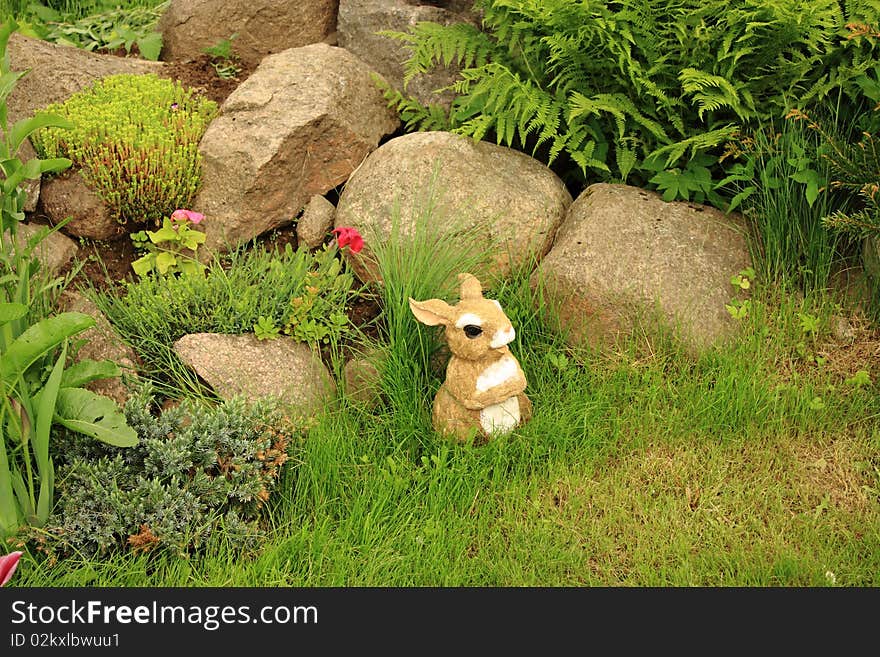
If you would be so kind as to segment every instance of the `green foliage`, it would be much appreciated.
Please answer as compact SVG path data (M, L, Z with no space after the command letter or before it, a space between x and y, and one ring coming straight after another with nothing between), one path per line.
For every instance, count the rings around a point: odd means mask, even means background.
M137 75L121 74L104 78L60 104L49 105L49 109L69 119L75 125L71 130L43 129L35 133L34 146L42 157L69 157L109 206L112 216L121 222L158 223L178 208L188 207L201 182L201 157L198 151L198 144L208 124L217 113L217 104L174 81L151 74Z
M401 114L407 129L435 129L445 123L458 133L523 149L553 165L557 161L564 174L656 186L667 197L721 202L713 187L723 146L737 128L780 117L794 105L809 106L835 92L853 93L855 79L872 65L877 51L869 39L847 38L844 26L874 16L880 7L872 0L842 4L835 0L700 0L626 0L622 2L571 2L567 0L480 0L474 5L483 12L483 31L466 24L444 26L423 21L407 32L383 32L409 45L412 54L406 63L405 83L442 63L461 67L459 78L450 88L457 94L447 118L438 116L436 108L420 108L417 101L386 89L386 98Z
M191 228L192 222L185 216L177 218L174 212L171 217L164 218L161 229L154 231L148 230L131 233L130 238L138 250L147 252L131 263L136 274L142 277L154 272L160 276L171 275L178 273L185 275L204 274L206 267L198 259L197 251L200 244L205 243L206 235L202 232Z
M168 2L164 2L156 6L113 7L102 6L99 12L80 17L67 11L62 7L57 9L43 4L31 3L26 8L27 21L23 30L25 34L61 45L76 47L89 51L102 50L113 51L121 49L131 54L133 46L137 46L140 57L157 62L162 46L162 34L156 30L157 23Z
M49 231L44 230L25 241L18 233L26 194L19 186L24 179L38 177L41 172L61 170L70 164L70 160L60 159L45 161L34 159L22 164L17 155L23 140L39 127L68 125L64 121L47 113L18 121L9 130L7 120L6 97L23 74L9 71L6 50L8 39L17 26L10 21L0 28L0 120L3 130L0 157L3 174L3 212L0 224L0 538L16 534L23 525L42 526L47 520L54 502L55 468L48 443L52 424L59 424L86 435L121 446L131 445L130 428L126 426L113 401L79 387L92 380L119 375L118 368L108 361L100 364L87 360L65 376L68 339L94 325L94 319L81 313L65 312L48 317L49 299L59 281L48 281L35 251Z
M238 35L234 33L228 38L222 39L213 45L203 48L203 51L211 57L211 63L218 76L223 79L229 79L234 78L240 73L241 69L240 61L237 55L233 51L232 46L232 42Z
M312 343L339 344L343 334L350 324L346 311L347 304L350 299L354 282L354 276L348 269L344 269L335 244L327 244L311 255L311 261L305 274L290 300L290 308L284 327L284 332L300 341Z
M394 108L398 113L406 131L421 130L425 131L436 130L447 130L451 127L446 112L440 105L432 104L425 105L414 99L405 96L377 74L371 74L372 79L382 92L388 106Z
M847 197L849 208L835 210L822 218L823 225L830 229L857 238L880 235L880 145L877 134L880 129L880 65L876 65L872 71L873 75L863 75L858 81L865 97L864 111L856 117L856 125L861 128L856 139L845 139L839 126L826 125L802 112L795 115L797 119L806 121L808 127L821 137L823 148L822 153L829 166L830 188L841 192Z
M279 337L281 329L269 318L260 315L253 327L253 329L255 336L258 340L267 340Z
M428 428L430 406L425 404L442 381L443 371L436 366L444 357L442 335L436 327L426 327L414 319L407 299L452 298L458 294L457 274L461 272L481 273L491 247L479 223L468 228L462 216L450 216L443 208L444 189L438 188L436 168L429 182L417 195L407 217L403 215L398 201L393 202L389 234L367 233L364 238L369 247L369 260L381 283L374 284L370 290L378 299L381 310L377 323L380 338L363 344L365 352L373 356L381 374L381 388L389 409L411 409L392 416L391 421L410 425L393 432L396 445L406 442L413 435L412 420L417 417ZM483 284L488 288L491 282L484 276Z
M14 240L17 230L17 224L24 219L24 211L27 195L21 185L27 179L37 179L44 173L58 172L70 166L71 161L65 158L41 159L35 157L23 163L18 155L23 142L38 130L52 127L60 131L73 127L70 122L59 116L46 112L39 112L31 117L20 119L10 127L8 121L7 98L14 89L19 79L26 75L26 71L18 72L9 70L7 46L10 35L18 29L17 23L11 20L0 25L0 128L4 134L0 144L0 173L2 177L2 206L0 210L0 246L7 237Z
M288 458L288 445L294 434L279 411L267 401L248 406L240 397L216 406L200 405L189 400L158 414L150 386L144 386L132 396L124 408L127 420L137 434L137 446L125 451L84 442L71 433L56 438L65 457L59 468L60 507L47 524L47 548L60 553L101 554L128 549L141 552L164 547L178 554L200 547L221 523L229 541L238 548L253 548L259 538L261 513Z
M764 279L790 283L805 290L825 288L834 262L838 257L838 238L823 226L823 218L846 201L828 192L830 169L822 155L827 152L820 139L800 122L785 120L780 122L768 122L752 132L740 135L729 143L725 157L729 159L727 176L714 184L732 198L727 210L741 210L753 229L750 233L753 261Z
M204 276L147 276L135 282L126 282L116 289L89 293L125 341L132 345L144 362L145 374L179 389L203 392L203 387L180 363L172 349L173 343L186 334L204 332L243 334L254 331L255 324L276 327L286 327L289 334L298 339L339 339L345 329L341 317L346 316L346 307L356 293L350 273L337 267L334 249L311 252L304 248L294 250L288 245L274 253L260 248L241 248L228 255L228 263L216 260L210 264ZM298 298L310 298L308 311L298 314L291 301ZM308 291L313 286L318 292Z

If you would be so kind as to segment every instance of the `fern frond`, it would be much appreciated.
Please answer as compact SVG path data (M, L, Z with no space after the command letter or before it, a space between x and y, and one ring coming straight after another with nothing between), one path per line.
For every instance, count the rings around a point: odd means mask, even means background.
M684 93L692 95L697 104L699 118L703 119L704 112L712 112L728 106L742 119L748 118L749 113L743 107L737 90L731 82L721 76L713 75L691 67L680 70L679 79Z
M445 25L428 21L423 21L415 24L409 32L392 31L388 30L377 32L380 35L407 43L411 51L411 56L404 63L404 88L415 76L429 72L436 64L454 65L464 68L481 66L499 53L499 49L488 35L469 23L456 23Z
M691 159L700 151L705 151L723 144L731 140L739 129L735 124L729 124L724 126L659 148L649 153L646 159L655 159L666 155L665 168L673 167L689 150Z
M393 87L382 77L374 73L372 77L374 83L382 92L388 107L395 110L407 131L418 130L448 130L450 126L449 118L446 110L441 106L434 104L424 105L414 98L405 96L398 90Z

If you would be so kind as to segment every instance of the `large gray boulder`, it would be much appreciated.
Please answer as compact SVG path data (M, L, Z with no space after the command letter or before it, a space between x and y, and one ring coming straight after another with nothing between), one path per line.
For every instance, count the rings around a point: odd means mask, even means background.
M396 114L388 109L365 64L346 50L324 44L315 44L267 56L253 73L221 105L219 116L211 123L198 146L203 158L203 184L192 205L207 216L203 226L207 236L205 254L243 243L267 231L293 221L313 195L325 193L344 182L369 152L376 148L381 138L400 125Z
M335 226L353 226L366 238L366 245L359 255L343 250L357 276L364 282L376 282L380 278L372 265L371 242L387 240L392 232L392 223L397 207L400 224L398 229L400 236L409 236L430 203L437 205L430 223L439 236L450 231L479 236L480 246L485 255L479 275L491 278L507 276L514 270L538 260L546 253L572 199L564 184L547 166L519 151L447 132L436 131L413 133L391 139L367 157L346 183L337 204Z
M251 402L268 396L280 400L290 414L305 418L313 417L335 398L335 382L315 349L309 345L286 337L261 341L252 334L234 335L199 333L184 336L174 343L173 348L176 354L201 377L223 398L242 395Z
M591 185L576 198L556 235L554 245L532 276L532 286L543 288L543 302L556 312L571 344L599 346L633 330L634 322L660 320L678 331L688 346L697 353L729 335L736 324L725 307L738 293L730 278L751 266L745 227L738 214L727 215L712 207L684 202L664 202L658 194L627 185L599 183Z
M203 54L204 48L213 46L235 34L232 44L233 52L250 68L255 66L267 55L289 49L323 41L335 31L338 0L172 0L160 19L158 28L163 36L162 61L192 60Z
M380 34L379 31L408 32L419 22L431 22L447 25L460 22L478 23L476 16L464 7L469 3L422 3L411 0L339 0L337 37L339 45L355 54L383 76L392 87L404 92L404 63L413 53L406 42ZM448 66L438 66L435 70L412 79L405 90L406 94L414 97L424 104L438 104L448 109L453 97L452 92L434 93L439 89L449 86L455 80L458 70L456 65Z

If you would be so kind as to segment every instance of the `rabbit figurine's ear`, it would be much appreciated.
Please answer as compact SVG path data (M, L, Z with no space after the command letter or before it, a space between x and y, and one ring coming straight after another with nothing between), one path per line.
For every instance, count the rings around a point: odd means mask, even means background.
M420 302L409 297L409 303L411 310L418 321L429 326L440 325L448 325L452 323L453 312L451 306L444 301L439 299L431 299Z
M460 298L464 300L467 299L482 299L482 287L478 279L473 275L469 273L459 273L457 277L460 283Z

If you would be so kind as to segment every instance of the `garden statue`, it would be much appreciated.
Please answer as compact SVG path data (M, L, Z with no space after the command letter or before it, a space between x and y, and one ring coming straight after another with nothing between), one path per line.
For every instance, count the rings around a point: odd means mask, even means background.
M493 436L507 433L531 417L531 402L524 393L527 383L523 371L507 345L515 338L515 330L497 301L483 298L480 281L472 274L462 273L457 276L460 282L460 302L452 306L440 299L421 301L409 299L409 305L417 320L425 325L445 325L445 337L451 352L444 382L434 398L432 418L434 428L439 432L465 441L474 435L481 443Z

